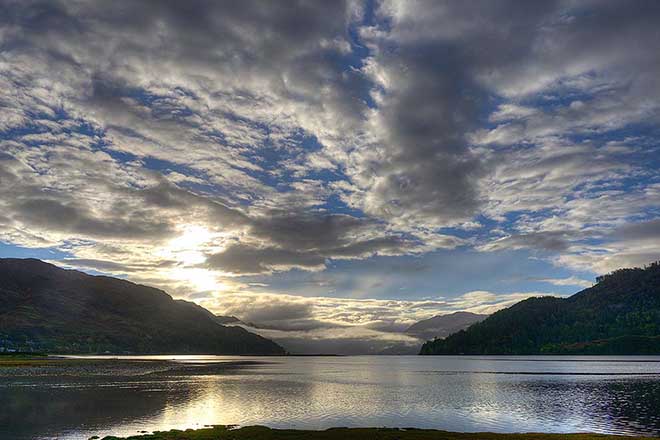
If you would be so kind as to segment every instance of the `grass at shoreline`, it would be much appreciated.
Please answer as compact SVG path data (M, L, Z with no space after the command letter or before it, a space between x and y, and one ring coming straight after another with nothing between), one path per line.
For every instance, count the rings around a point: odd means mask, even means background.
M18 352L16 353L0 353L0 367L32 366L35 365L45 365L54 359L48 357L48 355L41 353L26 353Z
M643 439L648 440L652 437L628 437L599 434L537 434L533 433L517 434L473 433L459 433L435 430L415 429L369 428L334 428L322 431L296 430L283 430L257 426L253 426L234 429L224 426L216 426L202 429L181 431L176 430L126 437L105 436L102 440L597 440L620 439Z
M110 364L112 361L78 358L66 358L55 355L35 354L28 354L22 353L20 354L3 354L0 358L0 373L12 370L19 373L34 369L49 370L54 370L57 368L74 371L75 367L88 366L92 367L104 364Z

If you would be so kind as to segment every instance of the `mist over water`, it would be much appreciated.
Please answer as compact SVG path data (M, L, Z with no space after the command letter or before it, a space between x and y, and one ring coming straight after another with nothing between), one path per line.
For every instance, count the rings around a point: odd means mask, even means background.
M625 434L660 434L660 357L421 357L417 356L293 357L155 356L106 361L109 367L91 372L21 376L0 372L0 438L28 439L38 438L86 439L93 435L127 435L139 432L177 428L198 428L208 424L266 425L272 427L323 429L338 426L373 426L433 428L457 431L536 432L595 432Z

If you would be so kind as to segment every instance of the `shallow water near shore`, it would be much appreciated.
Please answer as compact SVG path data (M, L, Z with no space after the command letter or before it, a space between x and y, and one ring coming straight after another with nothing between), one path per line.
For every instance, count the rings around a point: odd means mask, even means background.
M626 434L660 435L660 357L465 356L439 357L402 356L288 357L175 356L152 356L74 358L44 366L0 367L0 438L24 439L41 438L86 439L94 435L131 435L143 431L192 428L213 424L265 425L280 428L321 429L338 426L361 427L414 427L461 431L526 432L592 432Z

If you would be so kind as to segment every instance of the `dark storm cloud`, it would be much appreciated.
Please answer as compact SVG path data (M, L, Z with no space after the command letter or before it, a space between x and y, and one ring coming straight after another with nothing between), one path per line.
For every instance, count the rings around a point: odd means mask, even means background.
M388 98L382 109L383 142L387 149L386 156L368 165L378 175L384 177L371 187L372 195L382 202L380 216L408 216L428 218L430 224L470 219L478 207L478 197L475 183L481 171L479 160L468 152L465 137L475 120L475 98L456 86L454 77L459 73L450 71L463 63L453 58L457 55L443 46L426 48L404 49L394 55L405 71L397 72L397 77L405 78L398 85L399 89ZM442 58L443 62L427 63L432 58Z
M655 219L650 221L626 224L620 227L613 233L614 237L624 240L660 240L660 219Z
M275 267L288 268L286 267L321 268L326 260L323 257L315 253L303 252L279 248L267 247L260 248L242 244L235 244L228 247L221 253L209 256L206 263L207 267L221 269L231 273L253 274L271 271Z
M254 220L251 231L256 236L266 238L278 244L302 250L325 248L348 244L361 232L367 232L374 226L372 221L361 219L347 215L317 215L303 212L297 213L270 211L267 215Z
M74 233L94 237L105 237L135 239L158 239L173 235L174 231L168 223L149 220L150 216L148 212L133 211L130 218L114 218L110 217L98 218L84 207L73 202L67 203L52 199L36 198L19 201L11 206L15 216L28 225L66 233Z
M379 231L379 224L372 220L340 214L323 214L315 213L270 211L264 215L246 218L244 223L250 236L262 240L265 244L232 243L223 251L210 256L205 264L209 267L215 268L238 274L253 274L264 273L296 267L317 270L324 268L327 259L344 259L363 258L373 255L398 255L403 253L412 252L422 244L418 241L406 239L397 235L391 235L384 231Z
M179 187L158 175L154 175L157 184L144 188L126 190L127 193L142 199L145 205L157 208L174 209L190 209L196 207L206 208L213 222L226 227L247 225L250 221L247 215L238 209L228 206L220 200L217 200L197 194Z
M305 235L305 231L301 231L292 235L290 240L273 239L281 247L252 245L241 243L231 244L221 252L208 256L205 266L211 268L223 270L231 273L244 275L251 274L268 273L279 270L287 270L294 267L311 270L319 270L324 268L327 259L349 259L364 258L374 255L396 255L414 250L416 244L397 237L380 237L362 240L357 239L345 240L346 244L342 246L341 240L331 241L325 239L323 230L319 229L315 235ZM298 247L298 243L304 243L309 247ZM320 223L323 224L324 220L320 218Z
M482 204L478 183L486 171L480 158L469 149L468 134L479 125L479 114L488 103L491 91L478 80L479 71L521 59L529 52L532 39L523 35L533 32L551 6L551 2L533 6L519 1L513 6L489 2L447 3L431 2L402 3L402 9L412 8L412 14L395 16L386 35L373 33L374 56L372 70L385 76L383 97L377 122L381 130L383 153L368 163L367 169L381 177L369 188L375 204L366 208L384 217L419 219L432 226L440 226L472 218ZM386 17L390 12L387 1L380 9ZM370 41L370 34L365 31L365 38Z

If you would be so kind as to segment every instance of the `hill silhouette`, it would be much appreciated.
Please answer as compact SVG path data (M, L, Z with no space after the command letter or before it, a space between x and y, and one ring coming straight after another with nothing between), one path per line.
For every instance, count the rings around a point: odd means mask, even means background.
M427 342L422 347L421 354L617 354L621 355L644 354L660 354L660 263L654 263L645 268L622 269L598 278L595 285L567 298L545 297L530 298L495 313L483 321L445 338Z
M176 300L161 290L106 276L94 276L72 270L65 270L39 260L31 259L0 259L0 349L65 353L127 353L284 354L283 348L269 340L238 327L224 327L211 312L191 302Z

